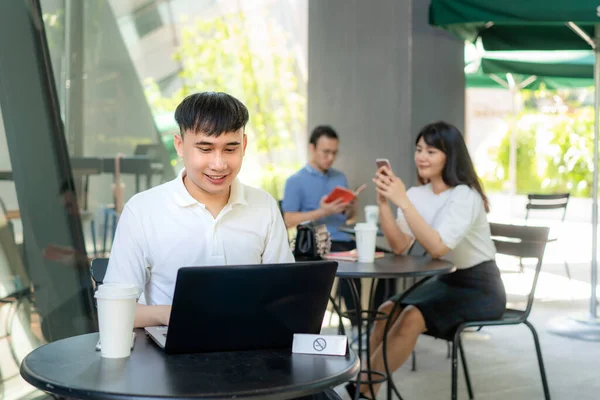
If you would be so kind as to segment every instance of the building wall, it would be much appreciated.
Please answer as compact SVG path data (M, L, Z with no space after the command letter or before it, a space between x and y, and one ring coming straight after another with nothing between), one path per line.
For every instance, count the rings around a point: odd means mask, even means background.
M413 158L414 140L419 129L428 122L443 119L456 124L461 130L464 126L464 100L463 43L442 31L429 26L427 20L428 2L405 0L382 0L375 2L356 0L333 0L325 1L311 0L309 4L309 37L308 130L318 124L331 124L341 136L341 151L335 166L347 174L351 187L369 182L369 187L360 197L361 212L358 218L362 218L362 206L375 203L376 197L371 179L375 171L375 158L389 158L395 172L410 186L416 182Z

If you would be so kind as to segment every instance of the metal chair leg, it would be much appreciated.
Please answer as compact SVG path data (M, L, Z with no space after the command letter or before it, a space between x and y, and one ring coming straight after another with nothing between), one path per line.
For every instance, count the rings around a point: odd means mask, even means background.
M416 366L416 353L414 349L412 352L412 371L416 371L417 367Z
M116 234L117 224L117 215L115 211L112 216L112 229L111 248L112 250L112 244L114 243L114 239Z
M97 257L98 253L97 252L97 244L96 235L95 220L92 218L90 222L91 235L93 244L93 253L94 257Z
M528 326L532 333L534 340L540 372L544 393L545 400L550 400L550 396L549 389L546 376L539 340L538 334L533 326L529 321L525 320L524 323Z
M102 250L102 256L106 256L106 245L108 229L109 217L108 211L106 208L104 211L104 220Z
M455 339L452 343L452 355L451 366L452 370L451 379L452 388L451 399L453 400L457 400L457 389L458 391L457 382L457 368L458 362L457 357L458 347L458 343L460 336L460 331L457 331L455 335Z
M474 399L471 383L466 360L462 343L462 341L459 335L459 340L458 344L461 357L466 384L470 400Z

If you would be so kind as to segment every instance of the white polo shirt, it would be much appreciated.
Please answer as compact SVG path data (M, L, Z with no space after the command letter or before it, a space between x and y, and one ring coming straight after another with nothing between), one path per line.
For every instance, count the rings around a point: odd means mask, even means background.
M104 283L128 283L136 285L144 295L140 301L150 305L171 305L178 268L186 266L232 265L294 262L283 220L277 204L273 197L265 191L244 185L236 179L232 184L229 201L216 218L200 203L189 194L183 183L184 169L176 179L133 196L126 204L120 217Z

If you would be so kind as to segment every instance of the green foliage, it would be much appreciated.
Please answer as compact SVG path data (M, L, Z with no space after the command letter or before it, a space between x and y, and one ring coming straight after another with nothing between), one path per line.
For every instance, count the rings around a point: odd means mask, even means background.
M261 168L257 182L275 197L281 196L283 189L282 183L288 175L287 171L299 168L296 163L279 163L275 166L276 154L289 152L294 146L294 135L305 130L306 101L299 89L294 60L285 33L273 21L266 21L267 38L258 45L249 41L247 22L242 12L205 20L199 19L183 28L181 43L173 57L182 67L180 75L183 85L172 97L166 98L161 95L157 85L151 80L147 81L146 94L154 113L173 112L184 96L201 91L220 91L229 93L240 99L249 109L250 119L246 129L249 139L249 151L259 153Z
M539 193L569 192L575 196L590 197L593 172L593 136L594 112L591 106L575 108L568 107L561 112L543 113L538 111L526 110L517 117L517 194ZM497 160L497 166L494 172L483 177L487 190L498 190L507 186L510 145L509 129L499 147L490 153L491 158Z

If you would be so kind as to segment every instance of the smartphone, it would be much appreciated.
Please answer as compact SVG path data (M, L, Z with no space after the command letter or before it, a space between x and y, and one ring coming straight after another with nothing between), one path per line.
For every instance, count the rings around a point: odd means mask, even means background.
M381 167L386 166L391 170L391 165L388 159L382 158L378 158L377 160L376 158L377 169L379 170Z

